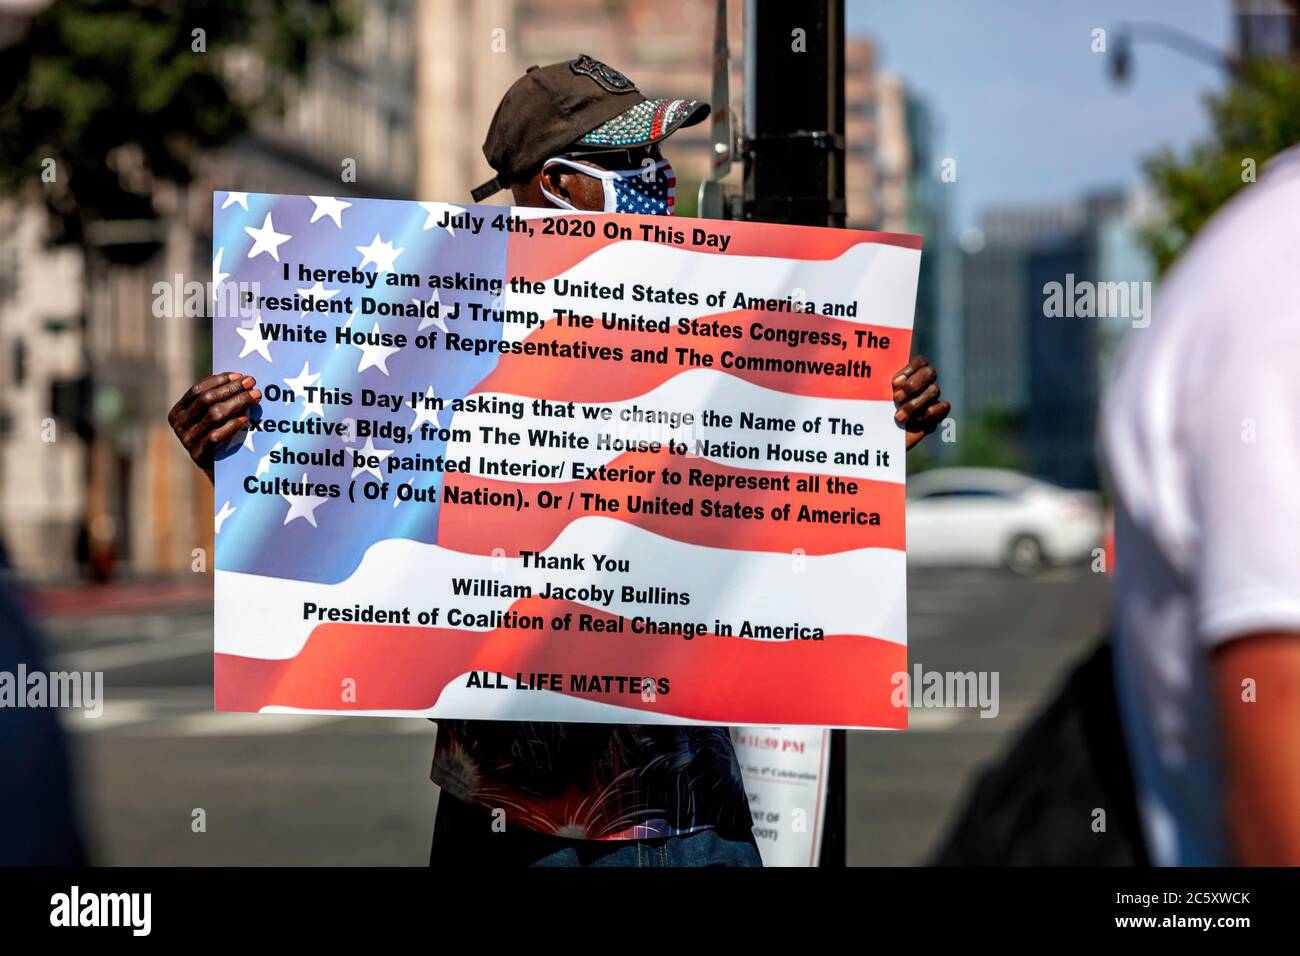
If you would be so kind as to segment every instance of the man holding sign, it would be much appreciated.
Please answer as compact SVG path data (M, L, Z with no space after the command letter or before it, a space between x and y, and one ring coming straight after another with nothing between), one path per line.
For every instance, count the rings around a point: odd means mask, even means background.
M381 228L394 204L309 197L274 197L267 212L214 224L214 234L249 250L238 277L269 284L301 276L289 240L361 216L361 270L394 274L396 257L427 233L439 237L437 268L486 287L489 299L438 289L427 307L406 294L375 305L368 290L295 289L309 299L357 297L345 326L332 315L305 316L333 335L286 361L296 377L264 373L265 388L302 407L259 414L265 392L249 369L205 377L179 400L168 419L193 460L213 479L215 458L233 456L217 478L220 525L298 549L300 574L258 565L259 538L218 559L217 708L438 715L439 729L432 778L442 789L431 862L449 865L758 865L748 806L726 723L751 711L777 722L904 726L905 715L842 716L861 662L871 660L872 706L886 707L888 673L905 657L904 632L880 641L796 621L745 620L732 640L726 619L735 602L819 612L819 597L789 598L794 583L812 588L818 574L777 585L806 540L825 537L808 562L878 549L902 586L902 467L850 413L863 396L891 400L910 449L947 416L931 366L915 356L887 384L872 378L867 354L906 357L920 248L916 238L786 227L827 247L797 252L836 267L855 255L866 275L819 315L770 272L794 243L773 241L777 227L722 223L681 231L634 218L672 215L675 177L658 144L678 128L703 120L709 107L694 100L646 99L623 74L586 56L530 70L509 89L494 117L483 149L497 176L474 192L475 201L509 187L518 206L631 216L535 219L510 210L425 204L424 227ZM362 557L330 565L329 537L311 538L320 504L352 495L359 473L385 480L399 460L413 479L366 482L380 502L340 501L362 514L366 558L384 545L426 543L428 591L490 609L454 621L435 596L411 593L411 607L381 606L375 597L399 571L361 569ZM328 403L352 401L345 376L376 405L385 385L435 453L384 448L343 438L352 453L334 486L318 478L334 451L309 424L338 416ZM845 682L821 706L807 690L753 704L751 684L776 687L790 668L771 656L763 675L736 658L805 642L825 642L825 667ZM267 363L286 330L262 313L242 329L214 326L214 356ZM723 299L692 264L715 258L767 294ZM442 368L459 384L398 389L401 341L427 377ZM490 555L492 573L447 581L439 562L465 562ZM647 251L584 276L581 266L629 243L638 239ZM795 503L815 526L801 538L771 520ZM713 633L697 633L666 609L693 601ZM891 503L887 528L860 498L879 488ZM881 322L858 319L855 291L880 301ZM572 619L582 643L547 645L556 627ZM426 461L442 471L440 493L422 499ZM303 607L315 609L304 637L268 650L287 629L303 630ZM359 672L354 684L376 697L327 699ZM355 357L362 358L336 377L328 349ZM484 261L508 262L505 281L484 279ZM505 711L538 719L446 719ZM307 433L319 460L287 447ZM433 508L435 528L400 523ZM616 452L576 464L573 448ZM580 301L602 319L558 307L556 301ZM296 605L278 624L266 615L277 602ZM527 421L527 451L506 423ZM582 647L566 676L560 663L574 646ZM765 451L769 463L734 465ZM684 499L687 486L718 492ZM656 678L636 654L662 665ZM617 713L646 723L610 723ZM838 595L855 585L835 577ZM248 429L245 448L229 441Z

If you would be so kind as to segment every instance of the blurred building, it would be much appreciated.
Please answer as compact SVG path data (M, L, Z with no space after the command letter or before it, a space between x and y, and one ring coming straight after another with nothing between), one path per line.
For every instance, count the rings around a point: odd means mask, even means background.
M76 401L89 397L64 390L61 419L55 417L53 382L78 380L85 372L81 333L83 301L81 255L73 248L46 250L44 243L45 214L34 206L0 200L0 535L11 559L33 574L48 576L61 572L74 553L85 509L85 443L76 435L72 421Z
M875 45L869 39L850 36L845 43L845 187L847 215L846 220L852 228L862 228L863 224L878 221L876 192L875 187L877 166L874 147L876 135L875 84Z
M868 178L871 200L858 219L850 206L850 225L861 223L862 227L893 232L905 231L908 227L910 190L913 173L917 168L909 130L909 93L902 79L891 70L875 73L870 104L874 119L872 137L864 144L867 160L861 170ZM846 175L846 185L852 186Z
M849 227L920 234L924 237L913 329L912 352L925 355L941 372L943 393L959 408L963 407L962 288L961 255L951 231L952 190L956 188L955 175L945 178L939 147L938 121L928 104L895 73L877 68L875 43L861 37L846 40L846 193ZM952 455L955 446L937 441L927 445L927 455L944 462Z
M1079 229L1082 219L1080 208L1068 206L1027 206L989 210L983 217L982 225L962 263L964 366L963 417L972 418L990 409L1021 411L1028 403L1027 371L1029 362L1028 315L1034 303L1027 300L1028 287L1024 277L1028 253L1034 248Z
M1090 229L1083 228L1049 235L1026 250L1022 276L1024 284L1023 350L1027 357L1026 404L1019 416L1022 423L1022 443L1033 473L1071 488L1096 488L1099 482L1093 449L1099 393L1097 367L1099 347L1099 321L1092 317L1048 317L1044 311L1044 289L1051 283L1067 283L1069 276L1096 282L1097 270L1091 255Z
M518 65L524 55L516 27L516 8L522 5L506 0L416 0L416 20L404 26L412 30L417 52L415 115L417 147L410 155L419 159L416 194L424 199L468 203L471 189L491 176L480 149L499 98L524 68ZM507 193L490 201L508 202Z
M167 411L182 391L210 369L211 319L180 316L169 305L155 318L155 283L206 282L211 278L211 193L215 188L325 195L415 196L421 167L417 146L417 53L412 26L420 0L387 0L369 7L356 35L316 56L283 117L261 117L249 135L209 158L191 189L160 188L153 198L159 220L97 223L84 249L48 249L42 242L42 217L32 208L3 203L4 228L0 235L0 371L0 529L16 568L34 578L69 577L88 556L103 570L128 575L166 575L211 567L212 505L209 484L184 454L166 422ZM243 83L287 83L252 59L235 65Z
M1300 60L1300 0L1233 0L1238 53L1243 59L1269 58Z
M1100 294L1113 283L1123 283L1149 305L1156 269L1136 238L1154 211L1146 195L1102 191L1076 203L996 209L985 214L979 239L963 256L964 417L975 420L987 414L1006 415L1016 426L1012 436L1034 473L1069 487L1095 488L1099 484L1094 447L1097 401L1111 374L1122 339L1140 318L1131 310L1123 314L1049 315L1046 292L1052 282L1071 290L1090 286Z
M906 218L903 230L924 236L913 330L913 352L926 355L940 372L943 392L956 408L964 407L962 320L962 256L951 229L951 206L957 183L955 167L945 167L945 158L939 154L938 122L926 101L909 90L906 95L906 134L909 145L909 165L906 183ZM930 443L929 454L946 461L956 449L950 444L940 441Z

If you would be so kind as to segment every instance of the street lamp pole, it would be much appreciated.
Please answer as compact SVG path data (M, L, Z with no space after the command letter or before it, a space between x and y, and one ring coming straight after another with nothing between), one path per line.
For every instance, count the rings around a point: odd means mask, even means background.
M810 0L796 4L746 0L744 105L745 111L743 215L746 220L835 227L845 226L844 151L844 0Z
M1235 78L1242 77L1242 61L1231 54L1226 53L1194 36L1168 24L1152 21L1121 22L1111 31L1115 38L1110 59L1111 77L1118 84L1124 84L1130 79L1132 72L1132 50L1134 42L1139 40L1156 44L1217 68Z

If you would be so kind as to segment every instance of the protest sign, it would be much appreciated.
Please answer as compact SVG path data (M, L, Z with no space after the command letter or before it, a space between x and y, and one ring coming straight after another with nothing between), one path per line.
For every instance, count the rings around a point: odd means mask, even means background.
M510 720L905 727L907 710L891 703L892 675L906 669L903 433L893 420L891 376L907 363L920 253L920 237L792 226L361 199L215 193L213 369L254 375L263 394L259 414L216 463L216 704L218 709Z
M754 727L737 728L732 734L734 748L744 781L747 799L753 819L753 834L765 867L811 867L819 864L827 801L827 766L830 750L830 730L817 727L787 726L766 728Z

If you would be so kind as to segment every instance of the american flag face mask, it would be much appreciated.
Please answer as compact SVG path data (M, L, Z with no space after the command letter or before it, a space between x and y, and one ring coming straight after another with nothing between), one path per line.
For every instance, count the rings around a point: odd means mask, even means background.
M609 170L586 165L565 157L557 156L545 161L543 168L553 164L565 165L580 173L601 179L604 189L604 213L629 213L645 215L673 215L675 196L675 172L667 159L660 159L653 164L631 169ZM549 201L562 208L578 211L572 204L548 191L543 177L540 189Z

